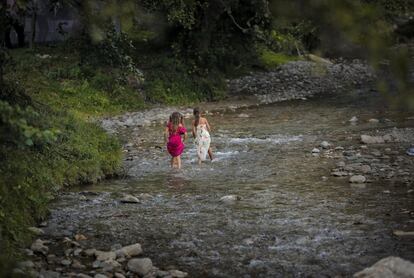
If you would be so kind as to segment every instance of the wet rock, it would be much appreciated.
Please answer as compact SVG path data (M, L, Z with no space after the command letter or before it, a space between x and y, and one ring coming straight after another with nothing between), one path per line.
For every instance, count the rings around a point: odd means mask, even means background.
M340 168L342 168L346 166L345 162L343 161L341 161L337 163L336 166Z
M227 195L222 197L221 196L220 201L227 204L231 204L236 202L237 201L241 200L241 197L237 195Z
M40 273L40 277L45 278L60 278L61 276L59 272L52 271L48 270L41 270Z
M78 248L74 250L73 253L74 256L79 256L82 252L83 250L80 248Z
M40 236L40 235L44 235L44 231L42 229L35 227L29 227L28 230L35 235Z
M379 121L380 120L376 119L372 118L374 119L369 119L368 122L371 123L379 123Z
M381 136L377 136L361 135L361 142L367 144L381 144L385 142L383 137Z
M372 170L370 166L368 165L363 165L360 167L360 171L365 174L368 173L370 173Z
M333 176L340 177L344 176L348 176L348 172L342 171L334 171L336 172L332 172L331 175Z
M379 261L372 266L361 271L353 275L354 278L386 278L390 277L397 278L407 278L414 277L414 264L408 261L402 259L398 257L388 257Z
M392 233L395 235L401 237L406 237L404 236L410 237L414 237L414 231L406 231L396 230Z
M355 116L353 116L349 121L350 123L354 123L358 122L358 118Z
M93 277L96 278L107 278L109 277L103 274L97 274Z
M324 149L328 149L330 147L330 143L329 143L326 141L322 141L320 145L320 147L322 147Z
M85 255L90 257L91 256L95 255L95 252L98 250L94 249L87 249L82 252L85 254Z
M183 278L188 276L188 273L177 270L170 270L169 273L172 277L179 278Z
M67 259L62 260L60 263L62 264L60 265L66 266L66 267L71 265L72 262L69 260Z
M313 148L315 149L312 149L312 153L315 154L321 153L319 152L321 151L317 148Z
M115 252L118 258L121 257L131 257L136 256L142 253L142 249L140 244L138 243L135 244L123 247Z
M131 195L125 195L125 197L124 195L120 201L122 203L138 203L140 202L139 199Z
M351 177L349 181L351 183L365 183L366 181L366 180L365 176L359 175L355 175Z
M72 267L72 268L77 269L84 269L87 267L81 263L81 262L77 260L73 260Z
M44 254L45 256L48 253L49 249L49 248L44 244L48 242L37 239L36 241L32 243L31 248L31 250L35 252Z
M151 259L147 258L136 258L138 259L133 259L129 260L127 266L128 270L139 275L144 276L151 271L153 267Z
M117 269L121 268L122 266L121 264L114 260L108 260L103 262L102 262L100 266L103 270L105 272L112 272Z
M115 274L114 272L114 277L117 278L127 278L121 273L116 272Z
M115 260L116 258L116 253L112 251L108 251L108 252L96 250L94 254L95 254L97 260L100 261Z
M85 274L80 273L75 276L78 278L91 278L93 277Z
M250 116L248 114L242 113L237 116L240 118L249 118Z
M35 265L32 261L28 260L30 261L23 261L18 263L17 266L20 269L25 269L34 268L35 266Z
M87 237L81 234L76 234L75 236L75 240L78 241L86 240L87 238Z
M157 269L156 276L159 277L165 277L170 276L170 273L168 271L158 270Z

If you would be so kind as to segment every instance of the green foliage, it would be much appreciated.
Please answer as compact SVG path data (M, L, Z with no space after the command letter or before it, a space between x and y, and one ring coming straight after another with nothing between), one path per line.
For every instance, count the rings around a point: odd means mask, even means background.
M270 50L265 49L261 51L260 58L259 58L261 63L264 68L269 69L273 69L278 67L279 66L288 62L297 60L297 58L295 57L289 56L282 53L276 53Z

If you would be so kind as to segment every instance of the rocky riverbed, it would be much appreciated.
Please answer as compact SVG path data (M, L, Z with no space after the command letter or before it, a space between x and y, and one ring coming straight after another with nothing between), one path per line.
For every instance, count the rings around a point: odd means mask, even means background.
M68 192L62 192L52 207L50 218L39 227L31 229L39 236L27 250L28 260L21 263L16 271L40 277L275 277L330 276L348 277L386 257L397 256L405 259L390 258L357 275L359 277L378 271L393 273L397 264L407 270L404 275L411 275L414 256L413 242L414 220L414 159L405 152L414 143L414 114L386 108L378 93L370 90L352 90L346 93L329 94L306 101L300 100L260 106L257 100L238 100L206 105L209 120L213 127L213 150L217 159L197 167L194 147L188 142L183 158L183 172L170 171L161 135L164 122L172 111L177 109L189 118L191 114L191 108L159 108L101 120L102 124L109 132L116 133L124 142L126 178L108 181L88 187L75 188Z

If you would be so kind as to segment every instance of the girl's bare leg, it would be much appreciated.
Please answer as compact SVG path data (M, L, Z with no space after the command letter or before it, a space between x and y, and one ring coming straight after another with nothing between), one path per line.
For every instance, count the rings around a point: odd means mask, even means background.
M172 157L170 162L171 168L174 168L174 163L175 159L176 158Z
M181 169L181 156L177 156L176 158L177 164L177 168L180 169Z
M210 147L208 150L208 154L211 161L213 160L213 155Z

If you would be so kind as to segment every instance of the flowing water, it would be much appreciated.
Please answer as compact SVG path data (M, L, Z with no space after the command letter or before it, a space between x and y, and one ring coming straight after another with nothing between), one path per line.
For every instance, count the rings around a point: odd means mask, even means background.
M414 243L412 239L401 239L393 236L393 229L414 229L414 215L406 212L414 211L414 194L406 191L414 186L406 183L377 181L358 187L349 186L348 178L330 177L330 171L339 159L313 156L310 151L324 139L336 146L359 148L358 138L361 133L394 127L414 127L413 115L386 110L376 96L356 92L349 95L306 101L289 102L245 109L231 113L209 114L208 119L213 127L212 142L215 160L198 166L194 147L190 139L182 158L184 168L180 171L169 169L169 158L163 146L162 126L145 127L123 134L123 138L136 144L129 152L130 159L125 163L129 175L126 179L109 180L93 186L79 188L63 194L56 202L49 221L49 231L66 234L81 233L86 235L90 246L105 249L116 243L124 245L138 242L142 244L145 256L150 257L156 266L164 269L172 266L189 273L191 277L256 277L349 276L384 257L392 255L414 261ZM122 204L119 197L126 193L136 196L141 200L139 204ZM220 198L231 193L242 198L234 203L221 202ZM352 125L347 121L353 116L359 117L359 124ZM382 121L375 125L366 121L372 117ZM401 151L410 144L401 144ZM384 194L385 189L392 193Z

